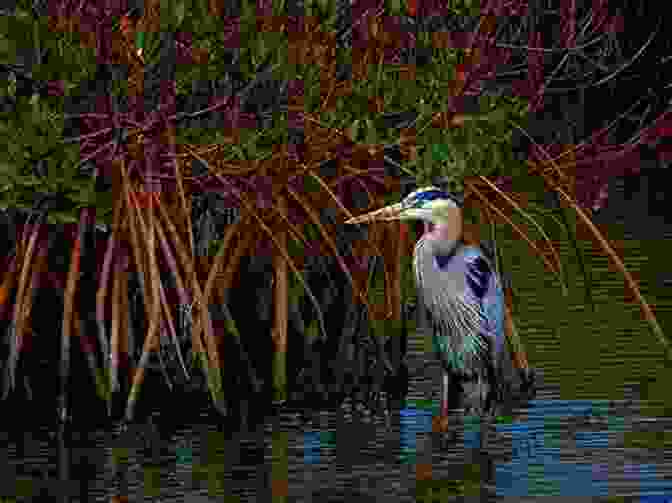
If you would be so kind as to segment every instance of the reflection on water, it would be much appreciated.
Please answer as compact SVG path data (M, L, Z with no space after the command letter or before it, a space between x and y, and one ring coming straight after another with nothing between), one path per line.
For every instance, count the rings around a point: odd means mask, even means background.
M610 404L605 401L570 401L549 400L531 402L524 422L497 426L498 432L510 435L512 440L512 461L496 466L497 494L503 496L550 495L573 496L609 496L614 494L614 482L618 481L620 485L630 485L638 496L672 496L672 482L663 480L662 465L657 468L655 464L629 462L625 455L620 461L616 456L619 452L625 453L622 447L626 418L610 411ZM572 431L570 420L577 420L572 422L579 430ZM596 458L598 462L589 462L589 458ZM605 462L610 453L615 455ZM590 428L590 423L598 428Z
M630 430L664 430L664 420L648 421L631 405L594 401L537 400L511 417L500 417L490 424L477 417L461 417L456 413L452 425L454 436L442 447L431 432L431 418L439 405L432 402L408 402L405 408L393 414L389 426L382 417L367 417L340 411L318 412L306 422L297 414L285 412L251 432L228 433L212 423L177 429L159 421L154 426L114 436L104 432L64 432L64 453L59 451L58 435L42 430L3 440L0 453L0 497L47 497L65 488L71 501L108 501L114 497L128 497L129 501L140 501L143 497L190 501L207 501L212 497L234 501L342 501L357 497L361 501L443 501L455 496L479 495L482 500L531 496L638 496L640 501L672 501L672 482L668 477L670 461L661 448L640 449L626 445L625 438ZM57 482L65 473L72 482ZM59 464L67 462L69 470L62 470Z

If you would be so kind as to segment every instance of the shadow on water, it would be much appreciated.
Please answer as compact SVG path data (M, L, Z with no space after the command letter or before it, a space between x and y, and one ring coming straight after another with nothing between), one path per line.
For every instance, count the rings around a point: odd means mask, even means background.
M75 425L60 431L32 419L23 430L17 427L0 442L0 462L3 474L0 495L45 502L59 496L61 501L137 501L143 497L195 501L268 501L276 497L288 501L450 501L470 496L482 501L538 496L639 497L641 501L668 501L672 496L672 482L663 476L670 463L661 447L640 448L627 440L630 431L664 432L669 426L665 420L642 417L638 402L566 401L554 399L546 397L489 423L456 411L451 418L452 434L447 442L431 432L431 418L439 405L432 401L407 401L404 409L393 411L389 420L346 406L305 416L289 410L280 411L250 430L236 431L214 421L204 406L202 413L194 408L191 423L173 421L170 413L151 414L145 423L133 425L124 430L84 429Z

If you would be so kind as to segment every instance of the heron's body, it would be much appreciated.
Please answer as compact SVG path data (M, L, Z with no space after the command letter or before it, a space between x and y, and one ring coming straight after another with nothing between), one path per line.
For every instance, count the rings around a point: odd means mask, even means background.
M503 288L490 257L480 247L462 240L462 216L460 204L449 194L435 187L427 187L413 192L401 202L350 220L349 224L376 220L396 220L419 219L434 226L420 238L415 248L413 260L418 296L429 313L433 324L433 342L443 370L441 405L442 430L446 427L450 391L457 388L465 391L465 407L483 413L490 411L495 400L505 388L503 367L512 363L505 343L506 309Z
M504 297L502 288L492 266L480 247L459 242L451 253L435 254L425 236L419 240L414 253L414 270L417 284L438 283L430 288L447 289L450 281L452 301L463 303L466 309L473 309L478 311L479 324L475 326L470 326L470 320L464 319L460 328L458 320L452 325L441 326L443 306L439 305L435 297L425 300L425 306L432 315L432 319L438 321L435 326L434 337L435 347L452 368L469 375L479 359L486 356L482 351L491 346L494 354L498 354L504 346ZM461 328L465 330L463 336L454 332ZM418 258L424 254L428 255L425 260Z
M451 251L433 249L432 240L440 239L441 227L437 226L432 232L422 237L416 246L414 256L414 270L417 284L444 294L421 299L423 304L429 313L432 321L432 340L434 349L440 360L444 376L442 403L446 409L448 401L449 382L459 387L469 384L473 392L465 398L465 406L484 413L489 407L496 391L499 363L506 348L504 336L504 321L505 311L503 290L493 266L480 247L457 241Z

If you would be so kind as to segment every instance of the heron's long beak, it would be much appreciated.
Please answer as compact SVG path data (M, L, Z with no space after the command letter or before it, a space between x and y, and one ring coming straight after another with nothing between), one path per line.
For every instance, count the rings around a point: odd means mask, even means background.
M352 224L369 223L375 221L384 221L399 220L403 210L402 203L397 203L350 219L345 222L347 224Z

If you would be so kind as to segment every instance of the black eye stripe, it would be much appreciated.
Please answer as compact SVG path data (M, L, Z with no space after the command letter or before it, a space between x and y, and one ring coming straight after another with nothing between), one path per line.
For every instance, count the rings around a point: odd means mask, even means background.
M429 201L439 199L444 199L449 198L448 194L442 191L438 190L434 190L426 192L415 195L415 198L417 202L425 201Z
M433 190L416 194L410 202L409 205L414 207L419 206L424 202L431 201L439 199L449 199L459 207L461 206L460 202L454 197L449 193L436 189L438 190Z

